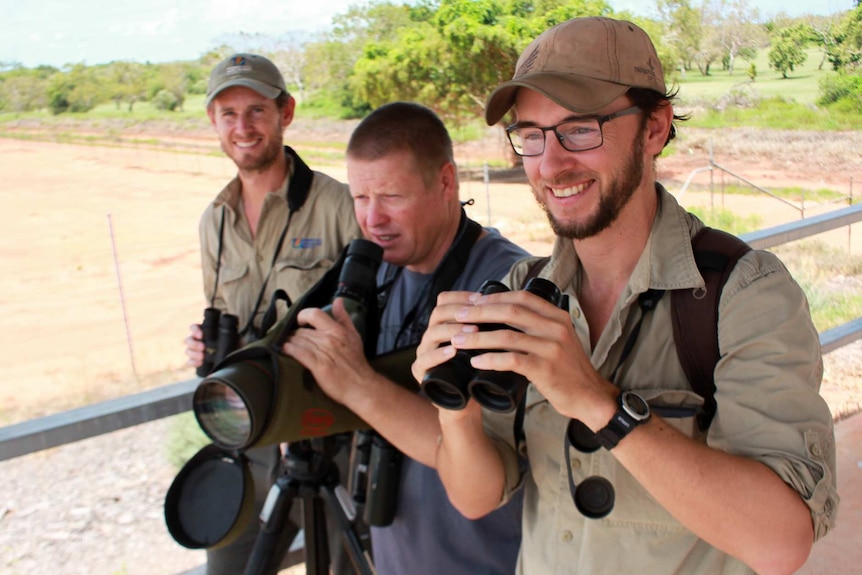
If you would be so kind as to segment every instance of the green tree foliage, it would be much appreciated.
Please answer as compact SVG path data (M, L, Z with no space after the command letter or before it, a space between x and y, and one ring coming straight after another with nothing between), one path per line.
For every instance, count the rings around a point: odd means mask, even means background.
M663 25L659 35L650 34L653 39L661 38L662 44L668 47L668 55L672 66L666 66L666 74L675 69L680 70L683 74L687 71L692 69L694 61L700 50L703 33L703 27L700 10L691 6L690 0L656 0L656 5L659 15L659 20Z
M0 72L0 112L29 112L47 107L47 97L48 79L56 73L58 69L48 66L42 66L32 69L28 69L18 65L7 65L6 71Z
M759 19L759 13L758 9L749 5L747 0L717 0L714 9L716 16L717 40L722 52L722 60L730 75L733 75L736 59L741 57L750 60L754 58L757 48L766 43L767 39L763 29L756 23Z
M781 73L783 78L787 78L789 72L793 71L795 67L806 61L807 57L806 47L813 32L807 24L799 24L794 26L775 31L771 39L771 46L768 56L770 67Z
M414 26L419 22L427 21L431 10L424 4L413 6L385 1L374 0L362 5L352 5L346 13L334 17L332 30L316 41L305 44L306 58L305 87L308 92L315 94L315 102L332 102L346 111L348 117L360 117L371 110L368 102L355 94L350 84L356 63L368 49L373 50L373 46L394 41L400 30Z
M833 30L833 41L826 49L828 59L832 65L834 70L854 70L862 66L862 6L857 2L857 7L845 15Z
M98 76L95 68L88 67L83 64L75 64L70 69L54 74L49 81L47 93L48 99L48 105L52 113L56 115L65 112L86 112L90 110L97 104L104 100L104 94L100 89Z
M818 103L822 105L835 106L846 111L853 111L862 115L862 75L840 72L835 74L831 74L820 81L820 96Z
M373 107L395 99L414 100L429 106L444 117L455 121L481 113L490 87L511 78L519 54L534 37L550 26L576 16L610 14L610 7L602 0L582 0L578 2L561 0L442 0L436 4L426 4L428 17L398 31L394 39L367 44L361 58L356 63L350 85L358 96Z
M147 98L147 71L146 66L138 63L121 61L111 63L105 66L104 73L107 83L106 89L110 92L110 99L115 102L117 109L123 104L128 105L128 111L132 113L134 104Z

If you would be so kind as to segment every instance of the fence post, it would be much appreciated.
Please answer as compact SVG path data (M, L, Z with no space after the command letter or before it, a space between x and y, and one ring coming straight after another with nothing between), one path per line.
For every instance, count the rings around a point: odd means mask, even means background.
M136 367L127 311L121 275L119 267L118 256L111 214L108 212L107 216L115 269L121 305L122 310L131 365L134 377L138 381L138 373Z

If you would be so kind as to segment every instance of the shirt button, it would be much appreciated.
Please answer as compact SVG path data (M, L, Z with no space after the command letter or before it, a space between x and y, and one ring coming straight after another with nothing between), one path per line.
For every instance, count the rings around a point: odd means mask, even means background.
M571 314L575 319L579 319L581 315L581 310L577 307L576 307L571 310Z
M573 470L578 470L581 466L581 461L578 459L575 459L571 460L571 466Z
M573 539L573 535L571 531L567 530L566 530L561 533L560 538L562 542L566 543L570 543Z

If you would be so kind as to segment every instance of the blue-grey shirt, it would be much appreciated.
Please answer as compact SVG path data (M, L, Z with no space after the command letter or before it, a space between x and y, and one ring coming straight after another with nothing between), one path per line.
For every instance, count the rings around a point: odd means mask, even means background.
M405 456L403 460L396 518L390 526L381 528L372 527L372 545L376 572L381 575L483 575L510 575L514 573L521 540L522 495L516 493L507 504L480 520L467 520L452 506L436 471ZM527 256L527 252L500 235L496 230L488 229L489 234L476 242L471 251L465 269L452 286L453 290L477 291L485 280L503 278L514 263ZM390 289L388 301L382 316L377 351L381 353L392 350L405 318L427 292L432 275L415 273L405 269L399 273ZM401 337L399 344L418 343L425 326L420 325ZM379 283L388 275L385 263L378 275Z

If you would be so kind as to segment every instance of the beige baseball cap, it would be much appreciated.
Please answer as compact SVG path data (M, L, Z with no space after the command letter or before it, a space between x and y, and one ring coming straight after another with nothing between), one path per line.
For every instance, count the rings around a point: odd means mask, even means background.
M622 95L631 87L646 88L665 94L666 90L662 68L653 43L643 30L631 22L601 17L587 17L568 20L545 31L525 49L519 58L513 78L497 87L488 99L485 112L488 125L495 125L513 105L517 90L522 87L537 91L561 106L578 113L594 113Z
M286 92L285 82L280 72L273 62L262 56L244 53L239 53L228 57L217 65L211 73L208 84L206 100L206 107L221 91L234 86L242 86L252 89L267 98L275 99L282 91Z

